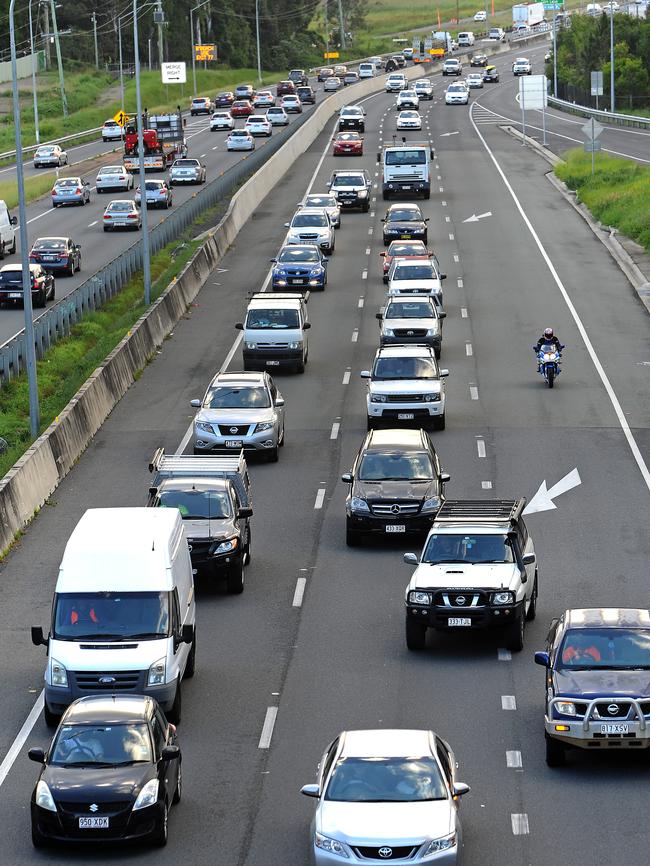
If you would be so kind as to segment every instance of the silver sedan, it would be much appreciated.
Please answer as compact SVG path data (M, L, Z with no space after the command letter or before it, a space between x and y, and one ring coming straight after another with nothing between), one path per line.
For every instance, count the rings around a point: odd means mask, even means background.
M103 216L103 227L104 233L116 229L124 229L139 230L142 224L141 215L134 201L132 200L113 200L108 205Z
M68 163L68 158L67 153L59 145L41 146L34 152L33 161L34 168L45 167L60 166Z
M168 208L172 206L172 192L169 185L165 180L157 179L145 180L146 200L147 208L151 207ZM137 206L141 206L141 188L138 186L135 193L135 202Z
M90 202L90 183L83 178L77 176L72 178L59 178L54 184L51 194L52 206L55 208L60 205L76 204L83 205Z
M238 151L255 150L255 140L249 131L245 129L234 129L229 135L226 141L227 151Z
M113 165L111 166L103 166L99 171L96 180L96 191L101 194L106 191L113 190L127 191L133 188L134 182L133 177L123 165Z
M206 180L206 167L198 159L190 158L181 158L174 161L170 169L170 173L169 182L170 186L178 184L203 184Z

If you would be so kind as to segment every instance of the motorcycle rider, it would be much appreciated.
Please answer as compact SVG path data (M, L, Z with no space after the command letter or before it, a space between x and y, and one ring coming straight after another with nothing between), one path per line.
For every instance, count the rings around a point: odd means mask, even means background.
M554 345L559 354L565 347L554 333L553 328L547 327L534 346L532 347L534 352L538 355L543 345ZM538 372L541 372L541 361L538 365Z

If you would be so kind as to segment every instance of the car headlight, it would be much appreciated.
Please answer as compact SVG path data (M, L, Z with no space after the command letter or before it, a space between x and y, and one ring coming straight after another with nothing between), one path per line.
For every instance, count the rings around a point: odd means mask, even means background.
M212 433L214 432L212 425L206 422L202 422L196 421L196 429L203 432Z
M145 784L140 791L133 807L133 811L139 810L153 805L157 802L159 790L159 779L152 779Z
M274 425L274 421L270 421L266 422L260 422L256 424L255 432L261 432L273 429Z
M310 272L310 276L319 276L322 274L323 270L320 266L316 268L311 270Z
M162 685L165 683L166 671L166 659L163 657L156 661L150 666L148 674L148 685L151 686Z
M505 605L514 604L515 600L515 596L513 592L507 591L502 592L497 592L492 594L491 602L495 605Z
M258 347L257 346L256 342L245 342L245 348L249 350L254 350Z
M435 336L438 334L438 327L427 329L426 336L430 337Z
M371 394L370 398L371 402L380 403L385 403L387 399L386 395L380 394Z
M302 349L303 345L303 341L292 341L288 343L288 348L293 350Z
M436 497L431 497L433 498L426 499L422 507L421 512L424 513L429 513L437 510L440 506L440 499Z
M286 277L287 273L286 269L282 268L281 268L274 271L274 276L281 277Z
M555 708L557 712L564 715L575 716L576 714L576 705L572 702L559 702L555 704Z
M46 782L41 779L36 786L35 801L36 805L46 810L57 813L56 807L49 788Z
M368 191L364 189L365 190L359 190L358 193L358 197L359 197L363 198L368 196Z
M431 597L430 593L419 591L410 591L408 595L408 600L409 604L416 604L427 605L431 604Z
M239 547L239 539L235 537L221 542L213 544L210 549L210 554L221 554L234 552Z
M50 675L51 685L61 687L67 687L68 685L67 672L65 667L59 662L55 658L51 658L50 665Z
M442 838L432 840L427 847L424 853L426 855L451 849L457 845L457 838L455 833L452 834Z
M327 837L319 833L315 833L314 839L314 843L316 847L344 858L349 859L349 854L346 846L338 840Z
M369 507L367 503L364 499L357 497L352 497L350 502L350 506L351 510L355 512L370 513Z
M424 402L440 402L441 396L439 392L433 393L423 395Z

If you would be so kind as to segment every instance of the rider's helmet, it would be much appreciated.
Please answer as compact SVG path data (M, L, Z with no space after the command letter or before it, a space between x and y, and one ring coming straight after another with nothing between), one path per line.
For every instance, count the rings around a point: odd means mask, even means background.
M544 335L545 339L549 340L553 339L554 333L553 329L549 327L544 330Z

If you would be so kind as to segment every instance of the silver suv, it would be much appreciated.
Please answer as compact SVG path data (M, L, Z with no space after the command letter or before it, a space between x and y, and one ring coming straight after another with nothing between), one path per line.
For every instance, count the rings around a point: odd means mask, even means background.
M333 254L335 247L335 236L334 227L329 212L324 208L303 208L295 213L290 223L285 223L285 227L289 230L285 240L285 244L302 244L309 243L317 245L322 251L329 255Z
M278 458L278 448L284 444L284 399L270 376L265 372L237 372L233 373L218 373L211 382L202 400L194 399L190 405L198 410L194 420L194 453L203 455L212 453L249 451L266 453L269 462L276 462Z
M448 58L443 62L442 71L443 76L451 75L455 75L460 76L462 73L462 66L460 61L456 58Z
M415 422L422 428L430 424L437 429L445 429L445 389L442 379L449 375L449 370L439 369L433 348L425 345L382 346L376 353L372 371L364 370L360 375L368 380L367 405L367 428L371 429L382 421L388 421L393 426L399 426L399 422Z
M350 170L334 170L327 185L328 190L334 195L341 208L358 208L365 213L370 210L370 192L372 185L369 173L366 169Z
M442 319L446 317L446 313L437 309L434 299L429 295L390 296L386 307L375 316L380 321L380 346L414 344L427 345L433 348L437 359L440 358L442 342Z

